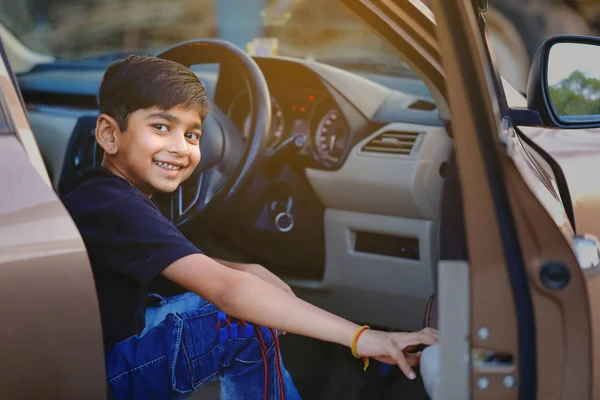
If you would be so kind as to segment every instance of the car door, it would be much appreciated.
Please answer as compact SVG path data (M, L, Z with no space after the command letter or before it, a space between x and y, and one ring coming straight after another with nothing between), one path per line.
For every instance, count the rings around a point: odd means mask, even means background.
M438 272L440 347L440 373L435 383L434 399L493 398L512 399L557 398L582 399L599 397L592 380L598 346L592 346L592 328L597 326L597 303L597 274L588 270L584 275L574 252L576 239L566 211L559 196L536 169L517 136L499 90L502 84L486 52L485 25L479 7L486 1L452 0L431 0L433 14L416 0L343 0L346 4L398 49L405 59L437 95L436 102L448 105L447 113L441 112L453 137L461 186L468 253L467 260L439 262Z
M0 353L4 362L0 378L0 398L7 399L106 399L104 363L100 318L94 283L85 247L76 227L54 192L28 121L20 93L3 48L0 42L0 180Z
M596 305L594 289L598 284L594 273L582 270L575 253L576 242L563 205L535 171L522 148L509 116L498 101L495 68L485 56L486 42L482 30L485 26L479 7L481 1L438 1L432 5L437 21L453 127L463 195L469 252L471 303L471 350L481 350L502 356L511 362L502 363L500 368L487 362L473 363L471 367L471 383L472 397L490 397L486 393L502 394L502 398L597 398L596 388L592 382L594 361L592 335Z

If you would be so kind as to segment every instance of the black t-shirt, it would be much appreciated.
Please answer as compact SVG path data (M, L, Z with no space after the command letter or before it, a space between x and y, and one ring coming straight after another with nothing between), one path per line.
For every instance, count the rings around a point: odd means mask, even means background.
M201 253L199 249L184 237L168 219L164 217L153 202L125 180L102 168L90 168L86 172L79 184L62 198L63 202L78 228L86 245L92 268L99 300L105 346L105 350L109 350L117 343L131 336L141 333L145 326L145 310L148 304L149 284L169 265L182 257L195 253Z

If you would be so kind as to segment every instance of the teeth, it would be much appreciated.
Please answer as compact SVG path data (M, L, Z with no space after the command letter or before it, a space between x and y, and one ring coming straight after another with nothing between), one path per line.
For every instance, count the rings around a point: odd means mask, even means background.
M162 162L154 161L155 164L163 168L171 170L178 170L182 167L174 165Z

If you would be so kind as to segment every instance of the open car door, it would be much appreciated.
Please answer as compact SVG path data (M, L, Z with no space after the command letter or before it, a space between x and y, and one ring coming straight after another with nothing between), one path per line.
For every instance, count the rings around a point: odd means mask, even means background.
M462 195L467 255L464 260L440 261L438 271L438 308L441 337L439 349L439 372L431 392L433 399L592 399L600 396L594 377L600 369L597 365L599 347L593 345L600 320L597 264L584 270L575 253L577 240L563 203L534 172L512 123L501 80L494 67L492 51L488 46L481 0L429 0L433 13L417 0L341 0L388 40L428 85L453 138Z
M0 397L4 399L106 399L104 359L99 309L90 265L83 242L75 225L53 190L41 156L30 127L18 87L0 42L0 316L0 353L4 362L0 379Z
M491 60L484 22L479 5L485 2L465 0L436 0L432 4L438 26L438 34L444 69L464 205L464 214L469 255L470 320L469 324L470 386L471 398L537 399L583 399L598 398L592 383L593 359L591 305L594 301L587 296L594 291L586 284L597 285L592 276L587 282L574 251L575 238L564 211L528 168L507 108L503 106L502 84ZM440 384L439 391L451 383ZM445 360L442 343L442 364Z

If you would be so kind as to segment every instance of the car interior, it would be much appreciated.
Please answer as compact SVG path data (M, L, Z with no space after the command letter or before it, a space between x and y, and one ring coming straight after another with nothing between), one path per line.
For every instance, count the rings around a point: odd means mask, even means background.
M184 59L205 85L214 110L207 119L201 149L208 173L187 182L173 195L158 196L156 201L167 216L208 255L231 260L260 263L289 283L299 297L351 320L388 330L421 330L431 295L436 292L437 266L440 259L465 259L466 251L462 233L462 208L456 168L452 154L452 141L426 84L415 75L395 76L384 73L355 71L309 59L272 55L253 57L268 89L270 124L267 136L259 143L254 134L261 122L260 81L227 53L216 51L209 57ZM9 30L2 29L3 46L15 70L32 128L55 192L60 196L69 191L86 168L101 164L102 152L93 139L97 112L96 95L105 69L112 62L124 57L121 53L79 60L46 60L35 57ZM290 335L282 339L283 356L304 398L386 398L394 393L427 399L421 382L407 382L399 372L380 365L361 374L361 364L340 347ZM256 142L261 153L252 157L253 168L244 171L244 182L227 183L227 177L240 173L224 153L237 151L238 162ZM179 289L159 280L156 288L166 294ZM227 43L208 40L209 46L228 47ZM216 199L222 204L204 207ZM232 195L223 194L223 187L229 188ZM177 57L165 50L161 56Z

